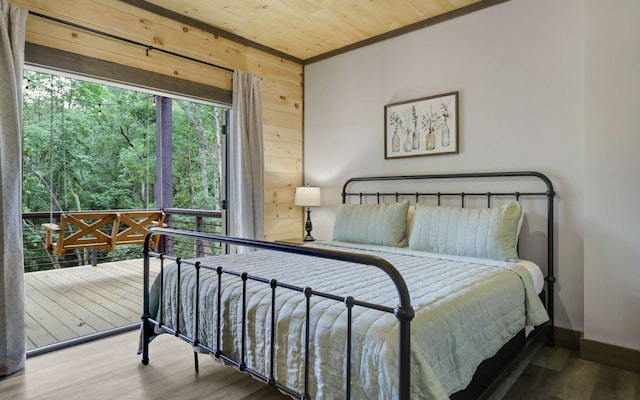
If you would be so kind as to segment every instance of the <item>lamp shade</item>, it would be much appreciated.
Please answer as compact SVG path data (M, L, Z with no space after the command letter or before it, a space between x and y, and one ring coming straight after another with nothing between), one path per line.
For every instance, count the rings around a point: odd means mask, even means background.
M319 187L304 186L302 187L298 187L296 188L294 204L297 206L309 207L312 206L321 206L321 196Z

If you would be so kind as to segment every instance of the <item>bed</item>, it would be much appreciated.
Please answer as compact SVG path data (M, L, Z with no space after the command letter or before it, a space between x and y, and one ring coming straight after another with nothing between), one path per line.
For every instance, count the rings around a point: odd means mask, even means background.
M536 171L353 178L344 184L332 241L296 246L154 227L150 234L198 237L235 247L256 250L199 259L183 259L154 253L145 245L145 282L141 351L144 365L149 362L149 343L155 335L168 332L192 344L196 354L206 352L296 398L315 399L416 399L477 398L509 363L546 329L548 343L553 344L553 187L549 178ZM527 249L537 263L520 260L519 253L526 236L538 243L541 211L545 251ZM148 280L149 257L160 256L163 269L153 284ZM546 266L544 275L536 263ZM451 190L462 183L464 190ZM477 190L479 184L491 190ZM522 235L523 221L528 233Z

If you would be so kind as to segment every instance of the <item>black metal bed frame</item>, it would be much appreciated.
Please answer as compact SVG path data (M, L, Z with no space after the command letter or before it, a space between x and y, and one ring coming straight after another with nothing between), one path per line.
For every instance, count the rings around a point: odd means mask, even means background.
M144 283L142 325L142 364L149 364L149 343L153 333L154 325L193 345L196 371L198 367L197 350L205 351L294 397L308 400L310 297L316 296L344 303L347 308L347 350L345 368L346 399L350 399L351 369L351 311L354 305L396 315L399 326L398 400L408 400L410 395L410 326L414 313L406 283L395 267L382 258L369 255L307 247L165 228L151 228L146 237L143 250L144 260ZM386 273L393 283L398 295L398 305L394 308L360 301L349 296L345 297L316 291L309 287L299 287L275 280L204 264L200 261L186 260L157 253L148 248L152 234L167 236L180 236L215 242L228 245L243 246L350 262L376 267ZM436 197L439 206L442 197L460 196L461 206L465 207L465 198L471 196L487 196L487 206L491 208L491 198L499 196L513 196L517 199L523 196L534 197L546 196L547 200L547 275L545 279L547 286L546 306L550 319L548 334L548 344L554 345L553 322L554 247L553 226L554 190L550 179L540 172L525 171L521 172L500 172L389 176L351 178L344 183L341 202L346 203L348 197L357 197L361 203L371 196L375 196L376 202L381 202L385 197L392 196L397 201L400 197L415 196L416 202L425 197ZM306 299L304 368L304 391L300 393L279 383L275 378L275 336L276 291L285 289L302 293ZM196 279L195 310L195 338L188 337L181 331L179 326L174 329L165 325L162 306L158 320L151 318L149 297L150 285L149 272L150 258L155 256L161 258L160 286L164 290L163 276L165 260L174 260L177 264L179 298L181 270L183 266L195 268ZM545 183L547 190L543 192L416 192L407 193L393 192L347 192L348 187L357 182L453 179L502 178L508 177L534 177ZM245 352L247 317L246 308L247 300L246 281L260 282L271 287L271 336L269 353L270 369L268 376L247 366L245 362ZM236 276L242 280L242 298L243 304L241 349L239 360L223 353L220 346L220 299L222 278L224 274ZM198 338L199 322L199 288L201 268L215 270L218 277L217 340L215 348L204 344ZM176 308L176 320L179 321L180 306Z
M554 202L555 192L552 182L545 174L535 171L508 171L503 172L456 173L440 174L367 177L352 178L346 181L342 190L342 204L346 203L347 197L357 197L361 204L368 197L375 197L378 204L386 197L392 196L397 202L401 197L413 197L416 203L425 198L436 198L439 207L444 197L460 197L460 207L465 208L465 200L470 197L487 197L487 209L492 207L492 198L499 197L514 197L516 201L523 197L547 197L547 224L546 228L547 238L547 273L545 277L547 288L545 303L550 319L548 334L548 345L555 346L554 329L554 299L553 286L556 280L554 273L554 245L555 241L554 234ZM538 179L546 185L546 191L524 192L519 191L507 192L394 192L348 192L347 188L353 183L358 182L413 180L439 180L509 178L528 177Z
M195 350L203 350L269 384L288 394L303 399L308 399L309 349L309 336L310 300L311 296L317 296L345 303L348 310L348 349L346 375L350 384L351 310L352 306L360 306L394 314L399 322L399 339L400 345L399 362L400 386L399 399L409 399L410 335L410 323L414 313L405 281L396 269L387 261L375 256L268 242L163 228L152 228L148 234L144 249L144 312L142 316L143 338L142 363L146 365L149 361L149 341L152 335L150 323L157 326L191 344ZM343 297L317 291L309 287L300 287L270 279L250 275L245 272L230 271L222 268L205 265L198 261L184 260L155 253L149 249L148 239L153 233L171 236L183 236L229 244L298 254L368 265L379 268L389 276L398 292L399 304L396 308L359 301L351 297ZM276 381L274 374L274 339L276 288L302 292L306 298L306 319L304 365L304 393L300 394ZM196 271L195 329L196 337L191 338L183 334L179 328L174 329L165 325L162 314L159 320L152 319L149 310L149 259L155 255L162 259L160 277L162 286L164 259L177 261L178 275L178 298L180 285L180 268L184 265L192 266ZM260 282L270 286L272 290L271 341L270 351L271 369L268 377L248 367L245 362L246 324L246 281ZM236 360L222 352L220 345L220 310L221 278L223 274L234 275L242 279L243 285L242 345L240 360ZM200 342L197 336L199 325L199 288L201 268L214 269L218 276L217 341L215 349ZM178 307L176 319L179 320L180 307ZM197 369L197 353L194 352L196 361Z

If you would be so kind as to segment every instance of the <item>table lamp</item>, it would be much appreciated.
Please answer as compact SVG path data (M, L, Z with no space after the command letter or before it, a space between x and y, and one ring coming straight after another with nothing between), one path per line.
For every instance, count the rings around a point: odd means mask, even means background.
M321 205L321 196L319 187L308 186L296 187L294 205L297 206L306 207L307 216L306 218L305 229L307 233L303 241L314 241L315 239L311 236L312 226L310 215L310 207Z

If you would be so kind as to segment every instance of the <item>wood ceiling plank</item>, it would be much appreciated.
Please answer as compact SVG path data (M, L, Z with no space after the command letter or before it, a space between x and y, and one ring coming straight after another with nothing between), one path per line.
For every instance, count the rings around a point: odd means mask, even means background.
M180 54L231 69L238 68L248 70L245 57L250 56L264 59L273 58L284 71L290 71L295 75L299 75L300 65L234 42L202 30L194 28L119 1L111 0L59 0L55 3L38 0L12 0L12 2L39 13L110 34L118 36L150 46ZM97 13L101 18L94 18ZM64 2L64 8L59 4Z
M306 59L328 52L404 27L476 2L481 0L342 0L338 1L320 0L223 0L213 1L191 0L146 0L149 3L198 20L217 28L294 56L301 59Z
M58 0L54 3L46 0L10 0L35 11L80 24L87 24L91 27L196 58L201 56L227 68L245 68L242 57L253 52L264 52L249 45L245 46L232 41L226 41L211 31L221 34L227 32L252 42L255 47L264 46L292 56L300 60L307 60L361 43L384 34L401 31L405 28L477 3L484 3L488 6L508 0L253 0L138 0L129 2L112 0ZM169 12L163 14L173 16L176 20L145 10L145 5L156 11L160 8ZM200 44L214 41L216 52L210 52ZM203 28L199 29L177 21L181 18ZM95 12L100 14L100 19L96 21ZM198 40L190 40L192 35ZM207 26L214 28L207 31Z

